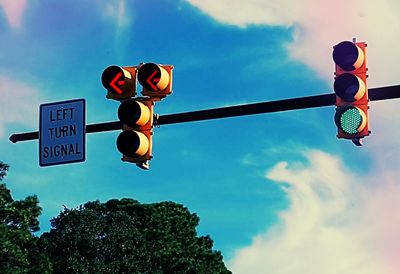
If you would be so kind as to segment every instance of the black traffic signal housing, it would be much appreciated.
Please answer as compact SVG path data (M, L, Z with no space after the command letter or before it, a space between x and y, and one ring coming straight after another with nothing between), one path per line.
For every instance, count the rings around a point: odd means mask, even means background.
M128 99L136 96L136 84L137 68L136 66L128 67L121 67L113 65L106 68L103 72L101 79L103 86L107 89L107 93L106 97L110 99L118 100L119 101Z
M164 65L152 63L143 63L137 67L138 71L137 74L138 82L142 85L143 89L141 93L144 96L152 98L154 100L158 101L171 94L172 92L172 75L173 65Z
M335 79L333 87L336 95L336 104L335 123L338 129L337 137L351 140L357 145L361 145L361 139L370 134L368 117L369 101L368 96L367 79L366 56L366 42L357 42L344 41L334 46L333 59L335 63Z
M118 115L119 119L123 125L123 130L119 135L116 142L117 148L122 154L122 160L125 161L134 163L142 169L149 169L149 162L152 157L152 140L154 115L153 111L154 101L150 99L141 97L122 101L118 109Z

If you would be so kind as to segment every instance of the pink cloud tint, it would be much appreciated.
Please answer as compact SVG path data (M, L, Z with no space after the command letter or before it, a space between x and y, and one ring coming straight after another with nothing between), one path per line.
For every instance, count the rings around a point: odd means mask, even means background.
M289 208L279 213L279 221L265 232L255 236L251 244L238 250L232 260L227 263L234 273L261 273L300 274L320 273L329 274L345 273L358 274L397 274L400 267L400 218L398 213L400 209L400 185L388 178L382 180L382 174L364 174L354 173L348 170L340 158L317 150L304 152L308 163L297 163L279 162L265 175L268 179L282 184L289 200Z
M8 23L12 28L17 29L21 27L22 17L23 13L26 8L27 4L27 0L0 0L0 6L3 10L6 16Z

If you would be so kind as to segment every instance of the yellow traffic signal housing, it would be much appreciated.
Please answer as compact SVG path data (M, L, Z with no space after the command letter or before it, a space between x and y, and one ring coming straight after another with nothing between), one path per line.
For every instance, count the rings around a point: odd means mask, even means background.
M135 163L140 167L144 169L149 169L149 161L152 157L152 151L153 117L153 112L154 102L147 98L134 98L136 99L126 100L122 102L118 110L118 116L123 125L123 130L118 137L116 142L118 150L123 154L122 160L125 161Z
M173 65L163 65L152 63L144 63L138 67L138 79L139 83L143 86L142 95L147 96L156 100L160 100L172 93L172 75Z
M368 117L369 101L368 96L366 58L366 42L360 42L356 43L348 41L343 41L334 47L333 56L335 64L335 81L333 87L336 94L336 105L335 122L338 128L338 138L350 139L356 141L370 134Z
M109 66L104 70L101 78L103 86L107 89L107 93L106 97L110 99L118 100L119 101L128 99L136 96L136 83L137 67L133 66L134 67L129 67Z

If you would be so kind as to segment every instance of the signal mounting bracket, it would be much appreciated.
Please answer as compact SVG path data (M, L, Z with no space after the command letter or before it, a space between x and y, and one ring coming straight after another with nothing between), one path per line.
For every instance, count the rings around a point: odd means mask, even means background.
M363 139L361 138L356 138L352 139L353 144L357 146L362 146L363 144Z

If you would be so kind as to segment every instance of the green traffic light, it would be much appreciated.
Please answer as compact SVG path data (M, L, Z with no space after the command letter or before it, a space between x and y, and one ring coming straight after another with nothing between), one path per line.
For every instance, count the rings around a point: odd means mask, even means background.
M349 134L356 134L360 125L362 121L362 118L358 110L354 108L352 108L343 112L340 118L340 126L343 131Z
M335 116L335 122L336 124L344 133L352 135L356 134L360 132L365 128L366 124L366 116L364 112L360 109L354 106L347 106L339 108L338 108L336 113Z

